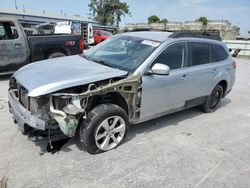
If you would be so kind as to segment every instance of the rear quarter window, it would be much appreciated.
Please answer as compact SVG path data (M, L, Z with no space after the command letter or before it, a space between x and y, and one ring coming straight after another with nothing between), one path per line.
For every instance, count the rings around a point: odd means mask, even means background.
M213 62L217 62L222 61L228 58L228 54L224 48L223 46L215 44L211 44L211 61Z
M210 62L210 45L208 43L196 42L192 42L190 43L191 53L191 58L192 56L191 62L192 66L200 65L205 64L211 63Z

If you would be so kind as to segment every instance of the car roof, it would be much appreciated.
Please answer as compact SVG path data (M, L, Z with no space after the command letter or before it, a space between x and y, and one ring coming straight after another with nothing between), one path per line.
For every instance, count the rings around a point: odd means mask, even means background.
M155 41L162 42L163 42L169 39L178 39L183 38L196 41L211 42L219 44L222 44L222 41L216 40L214 39L215 37L210 38L205 36L200 36L190 35L191 36L186 35L178 37L174 35L178 34L182 34L182 32L175 33L171 32L166 32L160 31L162 32L146 31L138 31L136 32L128 32L121 34L124 35L129 36L133 36L142 38ZM186 33L184 32L183 32L184 34Z
M137 37L138 37L146 39L160 42L164 42L165 40L169 39L169 36L173 33L171 32L161 32L145 31L140 31L136 32L127 32L120 35L132 36Z

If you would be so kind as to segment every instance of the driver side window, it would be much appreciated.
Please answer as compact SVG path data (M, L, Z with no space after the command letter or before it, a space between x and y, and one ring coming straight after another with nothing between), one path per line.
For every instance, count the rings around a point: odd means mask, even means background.
M6 33L2 23L0 23L0 41L2 38L3 40L6 35Z
M0 40L9 40L16 39L18 38L18 34L15 28L13 23L11 22L0 22Z
M187 43L183 42L179 43L176 43L169 46L155 59L154 64L157 63L159 63L167 65L170 67L170 70L179 69L187 66L187 55L188 50Z

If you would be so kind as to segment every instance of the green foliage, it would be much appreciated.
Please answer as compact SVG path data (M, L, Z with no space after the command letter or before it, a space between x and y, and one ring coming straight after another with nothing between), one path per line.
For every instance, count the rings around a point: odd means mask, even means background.
M160 23L164 23L164 24L168 23L168 20L167 19L164 19L160 20Z
M202 22L202 23L204 26L207 25L208 21L207 17L202 16L202 17L199 18L194 21L198 22Z
M118 27L122 16L130 15L131 14L129 11L129 6L125 3L120 2L120 0L90 0L90 4L88 5L90 10L94 16L96 21L98 21L102 24L105 24Z
M153 15L149 17L148 18L148 22L149 24L154 23L159 23L160 22L160 18L158 16L154 15Z
M232 29L237 33L235 34L240 35L240 28L236 26L233 26ZM249 33L250 33L250 32L249 31Z

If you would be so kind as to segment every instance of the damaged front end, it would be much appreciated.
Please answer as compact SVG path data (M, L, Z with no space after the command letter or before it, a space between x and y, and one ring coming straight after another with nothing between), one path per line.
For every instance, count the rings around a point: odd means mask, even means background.
M87 114L90 109L99 104L115 101L118 103L116 99L112 98L115 95L111 95L111 97L104 97L102 96L109 96L108 94L112 93L117 93L123 98L126 103L127 107L126 111L127 111L131 123L132 123L139 119L140 111L141 85L141 80L139 76L131 75L129 77L118 80L111 79L100 83L93 84L89 84L84 92L79 93L73 92L61 92L55 93L50 95L50 111L57 122L62 132L66 135L70 137L74 136L78 125L81 120L87 118ZM103 97L97 101L94 101L95 97Z
M18 119L18 123L19 125L21 120L23 125L27 125L37 129L43 130L60 129L63 133L69 137L73 137L76 133L77 128L80 122L87 118L89 111L100 104L109 103L113 103L119 105L127 112L130 122L131 123L135 122L139 119L140 113L141 85L141 78L137 75L130 75L127 77L123 77L115 78L94 83L62 90L55 93L33 98L34 97L28 97L27 92L20 86L16 85L10 87L9 93L14 92L13 97L17 97L15 102L10 99L10 109L16 108L15 103L20 103L30 116L24 117L27 115L18 115L12 112L14 119ZM36 118L36 121L40 120L45 123L42 128L34 126L34 124L30 125L30 122L24 120L30 119L31 116ZM8 97L12 99L12 96Z
M87 104L85 104L85 100L80 98L79 96L75 96L71 97L56 95L51 95L50 98L50 113L51 111L53 117L57 122L61 131L66 135L70 137L74 136L75 134L76 129L79 122L80 117L81 117L86 114L85 109Z

